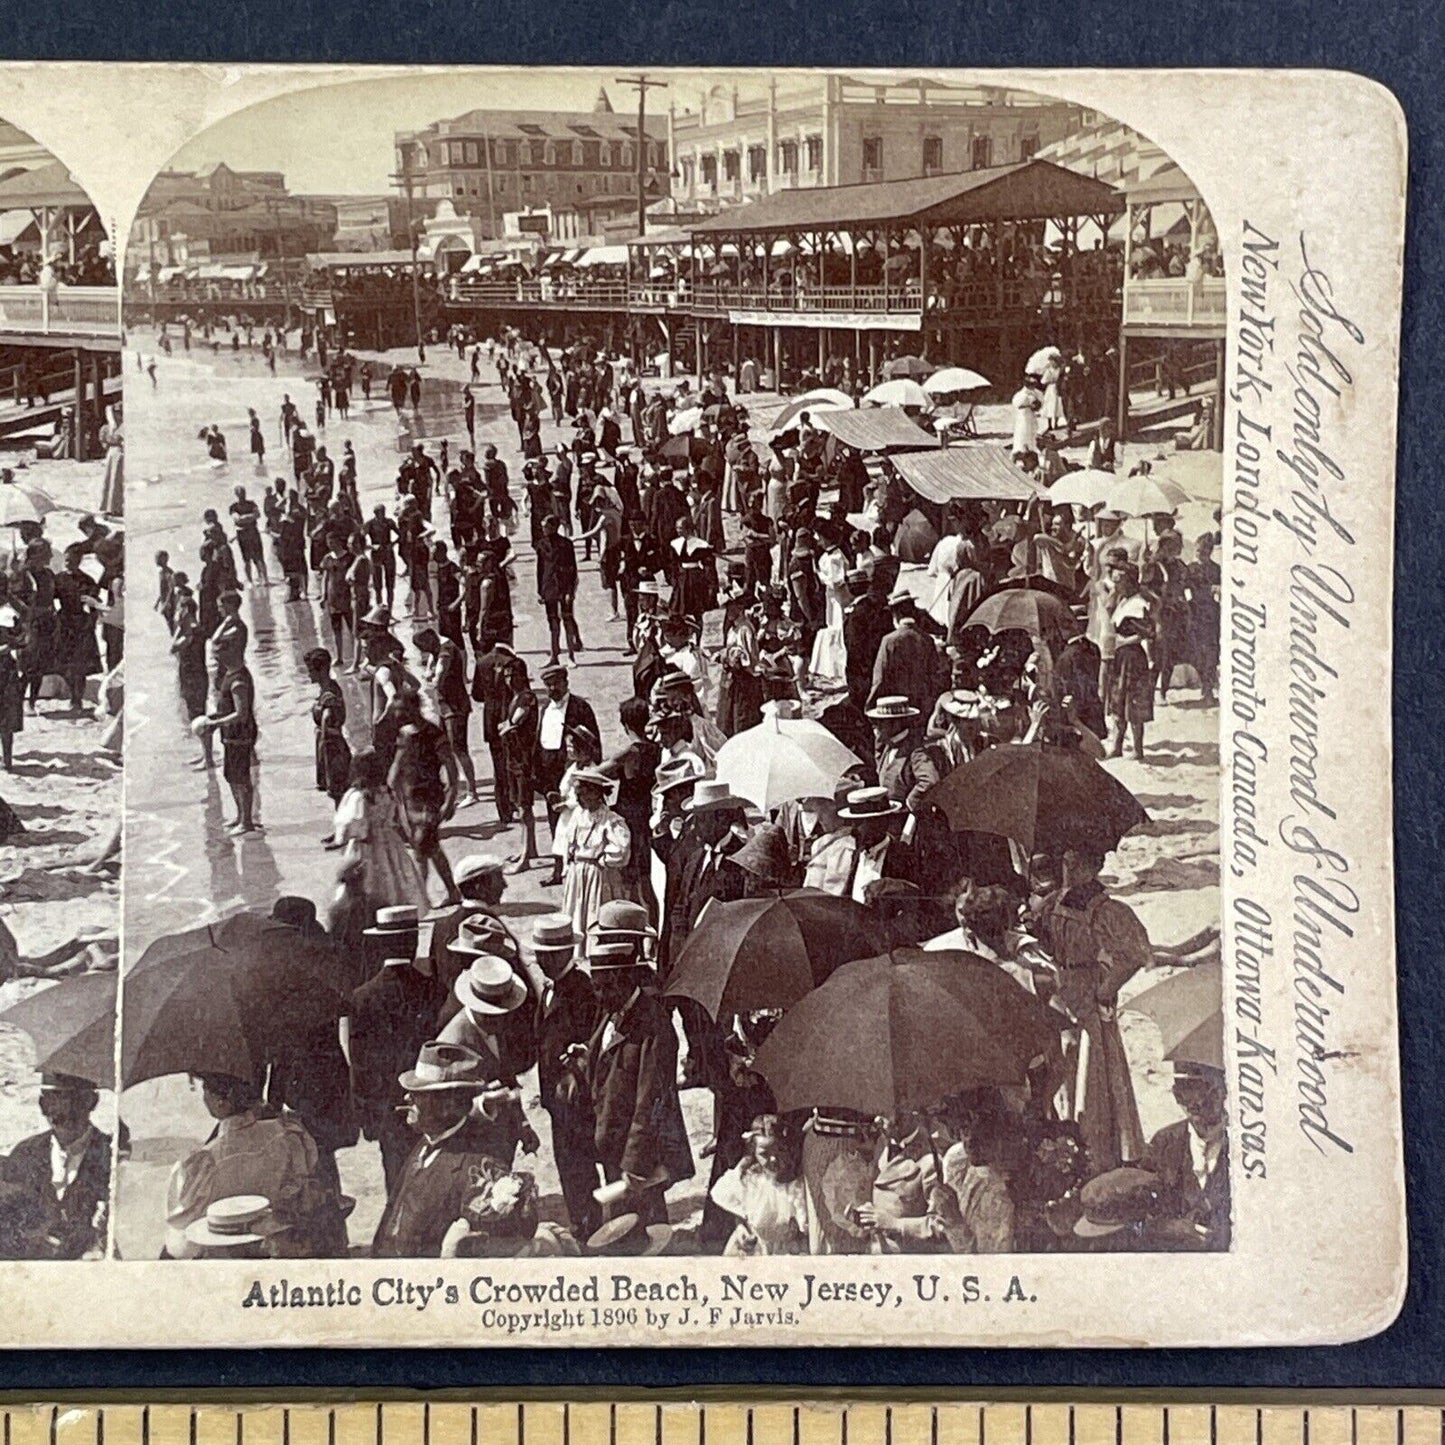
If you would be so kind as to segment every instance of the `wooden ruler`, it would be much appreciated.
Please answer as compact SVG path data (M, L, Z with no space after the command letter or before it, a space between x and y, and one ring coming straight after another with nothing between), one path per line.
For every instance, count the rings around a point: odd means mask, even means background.
M243 1402L203 1391L178 1403L73 1402L0 1404L0 1445L1445 1445L1445 1397L1418 1395L1403 1403L1387 1403L1387 1397L1324 1396L1305 1403L1255 1404L1144 1400L1121 1404L1005 1401L944 1403L852 1394L831 1399L759 1397L747 1404L745 1392L735 1391L706 1398L589 1396L440 1398L425 1402L405 1398L341 1403L291 1403L273 1398Z

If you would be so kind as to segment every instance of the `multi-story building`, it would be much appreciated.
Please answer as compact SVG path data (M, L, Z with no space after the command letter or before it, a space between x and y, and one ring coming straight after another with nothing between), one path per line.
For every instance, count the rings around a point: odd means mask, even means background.
M1043 148L1073 132L1092 118L1092 112L1027 91L917 79L885 83L839 74L787 76L747 90L734 85L716 85L685 105L673 99L667 140L673 156L672 191L675 201L704 209L741 203L785 189L832 186L958 173L1032 159Z
M646 203L665 198L670 180L666 116L648 117L645 137L639 138L637 116L615 114L604 88L590 112L473 110L418 131L396 134L397 183L420 200L449 199L457 212L475 218L479 240L502 238L506 214L523 212L577 215L596 234L613 218L638 214L639 161Z

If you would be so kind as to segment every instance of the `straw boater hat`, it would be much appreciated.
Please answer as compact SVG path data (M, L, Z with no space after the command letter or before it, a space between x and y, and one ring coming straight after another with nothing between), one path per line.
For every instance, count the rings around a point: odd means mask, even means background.
M903 812L903 805L890 797L886 787L866 787L852 790L848 793L845 807L838 810L839 820L856 821L891 817Z
M204 1215L187 1226L184 1231L187 1242L201 1247L228 1248L259 1244L287 1227L275 1218L269 1198L261 1195L236 1195L215 1200L208 1204Z
M874 705L866 710L865 715L868 719L878 721L902 721L919 717L921 712L904 696L887 696L878 698Z
M727 783L716 779L701 779L697 783L692 796L681 805L687 812L700 813L728 809L745 810L747 806L746 800L733 795Z
M564 914L557 913L540 916L534 920L527 940L532 952L572 952L583 937L574 930L571 918Z
M399 905L378 908L374 925L363 930L364 937L394 937L418 931L420 926L418 909L412 905Z
M636 590L638 596L651 596L660 598L662 594L661 589L655 581L645 580L640 582Z
M463 1045L434 1041L422 1044L414 1068L398 1075L398 1084L407 1093L435 1092L450 1090L481 1092L489 1088L494 1082L488 1075L480 1055Z
M672 1239L673 1227L666 1224L643 1225L639 1216L633 1212L614 1217L587 1239L587 1250L594 1254L642 1257L660 1255Z
M895 588L889 595L887 604L891 609L903 606L912 606L916 604L916 600L912 592L905 587L899 587Z
M558 663L549 663L540 670L539 676L544 682L552 677L560 675L564 677L568 676L568 666Z
M503 860L493 855L477 854L468 856L457 863L453 868L454 880L459 888L465 884L479 877L491 874L501 875L505 869Z
M939 706L950 718L961 719L970 719L979 718L981 711L981 697L976 691L965 689L955 689L943 694L939 700Z
M513 1012L527 1000L527 989L507 960L491 954L477 954L465 971L458 976L453 986L454 995L469 1013L493 1016L502 1016Z

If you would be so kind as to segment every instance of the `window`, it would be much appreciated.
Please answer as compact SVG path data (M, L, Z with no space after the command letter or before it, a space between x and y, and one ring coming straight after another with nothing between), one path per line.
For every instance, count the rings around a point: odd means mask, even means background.
M556 147L554 142L549 141L545 144L544 151L544 161L547 166L555 166L557 161Z
M612 163L612 149L609 143L604 141L600 144L599 151L599 164L603 167L610 167Z
M971 159L970 163L972 169L980 169L989 167L992 163L992 137L985 136L976 136L972 139L970 155Z
M875 176L881 172L883 163L883 144L882 137L865 137L862 142L862 164L866 176L871 172Z
M704 185L715 186L717 181L717 161L715 155L703 155L700 160L700 168L701 180Z
M502 175L497 178L497 185L499 193L504 194L508 191L508 179L506 175Z
M530 174L523 174L521 178L521 189L524 194L532 194L534 187L534 177Z
M496 146L497 156L497 164L500 166L507 166L510 162L510 152L511 148L509 143L504 141L499 141Z
M581 141L574 141L571 146L572 158L572 165L575 167L580 167L584 165L584 149Z
M685 188L690 190L694 185L695 161L691 156L681 160L681 172Z
M727 181L737 181L740 176L740 155L738 151L729 150L723 153L723 160L724 176Z
M631 169L635 164L635 160L634 149L631 143L624 143L621 149L621 165L625 168Z
M1020 138L1020 161L1027 161L1033 159L1037 154L1040 147L1040 140L1038 134L1026 134Z
M806 138L806 161L808 172L815 174L822 173L822 140L821 136L814 135Z
M532 144L528 141L523 141L518 143L518 156L519 164L523 166L529 166L532 162Z
M465 187L459 184L454 187L454 192L457 197L463 197L465 194Z
M476 165L478 158L478 150L476 141L469 141L465 143L465 162L469 165Z
M780 168L784 174L796 176L798 169L798 145L796 141L782 141L779 148L780 156Z
M943 145L941 137L931 136L923 138L922 157L923 170L925 175L932 175L941 171L943 166Z
M749 146L748 153L748 177L750 181L759 181L765 178L767 157L766 147L761 145Z

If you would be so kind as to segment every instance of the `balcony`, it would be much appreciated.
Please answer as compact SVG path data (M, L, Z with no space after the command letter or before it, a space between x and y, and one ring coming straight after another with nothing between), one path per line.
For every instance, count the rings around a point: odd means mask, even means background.
M1213 328L1223 335L1227 322L1227 296L1225 279L1221 277L1205 277L1198 281L1171 277L1126 280L1123 289L1123 321L1126 326L1197 328Z
M116 338L120 334L119 293L116 287L78 287L60 286L50 290L32 286L0 286L0 332L62 337L74 336Z

